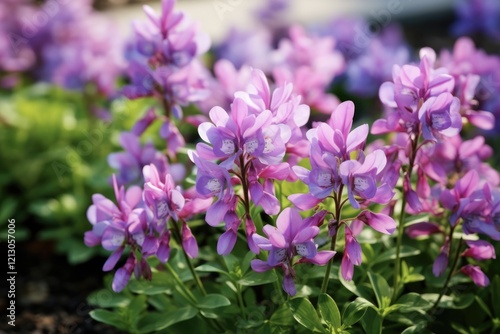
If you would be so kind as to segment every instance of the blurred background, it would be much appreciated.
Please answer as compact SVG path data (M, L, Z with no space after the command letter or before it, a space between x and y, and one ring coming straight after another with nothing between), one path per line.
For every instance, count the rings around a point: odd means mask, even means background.
M122 97L122 88L130 82L129 64L133 20L146 21L142 6L146 3L159 12L160 1L107 0L1 0L0 5L0 240L3 255L7 253L7 221L15 218L17 280L16 285L16 332L35 333L117 333L112 327L95 322L88 314L93 306L86 300L89 294L103 285L104 274L101 269L107 253L99 247L89 248L83 244L83 233L91 228L85 214L95 192L114 199L109 180L118 167L107 161L109 153L123 151L119 141L120 132L130 129L151 103L149 99L129 100ZM380 106L377 97L378 85L391 78L392 64L409 62L417 58L419 47L430 46L437 50L452 48L458 35L469 34L479 48L499 53L499 1L407 0L374 1L370 0L287 0L179 0L176 8L186 13L212 40L210 51L201 58L207 69L207 81L212 80L214 63L219 59L228 59L237 69L246 64L266 70L266 61L279 46L280 39L288 35L290 25L303 25L318 44L321 38L331 40L336 52L340 52L347 63L327 85L329 90L341 100L354 99L358 113L368 115L373 105ZM390 53L380 53L381 73L366 73L363 67L368 55L375 54L379 44ZM496 77L485 76L484 100L491 102L500 85ZM0 293L0 309L6 310L6 289L3 284ZM157 145L162 140L151 135L147 139ZM2 321L0 331L13 331ZM202 110L210 107L202 103L195 106Z

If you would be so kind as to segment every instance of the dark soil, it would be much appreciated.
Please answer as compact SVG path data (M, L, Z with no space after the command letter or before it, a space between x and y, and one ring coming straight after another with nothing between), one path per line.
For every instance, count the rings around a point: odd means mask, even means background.
M1 283L0 306L3 315L0 325L0 333L30 333L34 334L69 333L97 333L110 334L121 333L112 327L95 321L88 314L94 308L86 302L86 298L91 292L101 288L103 283L102 259L95 258L84 264L73 266L68 264L65 256L56 255L51 242L29 241L16 244L16 270L17 268L15 299L16 305L16 312L15 327L8 325L5 315L7 306L7 284ZM6 248L4 243L1 253L6 254Z

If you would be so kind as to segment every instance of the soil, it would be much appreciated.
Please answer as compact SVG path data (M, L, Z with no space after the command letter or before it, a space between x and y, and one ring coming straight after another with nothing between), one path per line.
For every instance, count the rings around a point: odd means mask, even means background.
M103 272L101 271L103 259L95 258L83 264L74 266L68 264L66 257L55 254L52 242L29 241L16 244L16 268L17 272L15 298L16 312L15 327L8 325L4 315L0 325L0 333L26 333L35 334L70 333L75 334L92 333L113 334L121 332L110 326L94 321L88 314L94 308L86 302L86 298L93 291L100 289L103 283ZM0 295L0 310L6 310L7 306L7 284L1 284ZM7 253L4 243L1 253ZM2 311L2 315L6 313Z

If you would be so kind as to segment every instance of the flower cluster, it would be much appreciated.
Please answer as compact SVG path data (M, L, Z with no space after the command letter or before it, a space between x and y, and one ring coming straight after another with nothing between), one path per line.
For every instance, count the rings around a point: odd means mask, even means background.
M217 106L209 111L211 122L202 123L199 127L200 137L206 142L197 144L195 152L191 152L191 158L197 167L196 188L199 194L207 198L218 197L207 213L206 222L214 227L223 221L226 226L226 231L219 240L218 249L219 254L228 254L234 246L236 239L236 234L241 221L245 221L245 228L250 249L255 252L259 252L251 238L256 229L249 213L250 200L257 206L261 206L267 214L274 215L280 212L280 205L275 193L273 181L288 179L290 172L289 164L283 161L288 145L301 140L300 127L307 123L309 116L309 107L300 103L300 97L294 95L291 83L271 91L267 79L262 71L252 70L252 83L247 91L237 91L229 112ZM242 201L246 211L242 219L235 214L238 198ZM240 198L233 187L240 184L242 193Z
M476 50L469 39L458 40L453 54L443 50L438 60L433 50L427 48L421 49L419 66L409 64L401 66L394 65L392 82L386 82L380 88L380 99L388 109L387 117L376 121L372 129L375 134L393 132L399 133L385 149L390 162L403 167L403 195L406 206L402 209L411 214L428 214L430 221L413 224L406 229L406 234L413 238L440 233L443 237L441 249L434 263L433 272L438 277L446 271L453 250L461 251L462 241L457 245L454 239L454 232L460 227L467 237L465 243L468 248L461 256L481 260L495 258L487 241L477 240L477 234L482 234L497 241L500 235L494 224L495 210L495 196L500 180L500 174L489 166L486 160L492 156L491 147L487 146L483 137L477 136L469 140L463 140L460 134L464 122L483 129L491 129L495 126L493 113L477 109L480 76L485 74L485 69L492 69L499 59ZM479 267L467 263L459 271L471 277L475 283L482 286L487 285L488 280ZM489 250L482 255L476 256L485 249ZM415 186L411 183L416 178ZM437 63L444 67L436 67Z
M354 113L354 104L349 101L340 104L333 112L327 123L320 123L314 128L307 132L307 137L310 142L310 154L311 170L298 166L294 166L293 170L304 183L308 185L310 192L305 194L296 194L289 196L290 201L298 208L304 210L310 209L320 204L328 198L333 198L335 205L335 212L331 212L330 237L336 237L339 228L345 225L345 250L342 262L342 275L347 280L352 279L353 271L353 265L361 265L361 249L355 237L361 230L358 222L363 222L383 233L391 234L395 229L395 221L390 217L382 213L377 214L368 210L363 210L355 217L344 220L340 217L343 204L343 190L347 188L347 198L352 207L356 209L366 208L371 203L388 204L394 195L393 189L395 184L387 183L388 175L393 169L386 169L387 160L384 152L380 149L365 155L363 150L368 133L368 125L364 124L351 131Z
M125 65L123 59L123 38L115 35L111 38L105 32L113 30L113 26L110 22L93 11L91 0L78 0L61 3L54 1L48 1L41 6L36 6L26 1L8 1L0 5L0 18L2 22L0 26L0 63L0 69L9 72L21 72L29 71L39 80L55 83L67 89L85 91L87 85L94 85L98 92L105 96L112 96L116 91L116 80L122 73Z
M275 267L281 267L284 273L283 288L289 295L293 296L297 293L294 282L295 272L293 266L300 263L311 263L322 266L326 264L335 255L335 251L318 251L314 239L318 234L320 230L318 226L322 224L326 212L318 212L313 216L303 220L298 211L294 208L286 208L281 212L276 221L276 227L269 225L264 226L263 230L268 238L265 238L257 234L253 234L254 241L259 248L269 252L269 256L266 262L256 259L251 262L252 269L257 272L263 272L271 269ZM296 256L301 257L295 261Z
M198 247L189 227L186 222L186 218L206 210L210 202L196 197L192 190L184 191L175 185L170 174L161 172L152 164L144 167L143 171L145 182L143 188L134 185L127 190L123 186L119 187L114 177L113 181L117 205L99 193L92 196L93 204L88 208L87 215L88 219L92 225L92 230L85 233L84 243L89 247L100 245L105 249L113 252L102 267L104 271L113 270L119 261L126 248L131 248L125 264L116 271L112 286L114 291L120 291L125 288L133 272L137 278L142 277L151 280L151 268L145 259L155 255L163 264L169 259L170 249L171 229L176 233L177 240L182 246L188 256L195 258L198 254Z
M175 0L163 0L161 16L157 14L148 5L143 8L149 20L144 22L135 22L133 26L135 37L129 46L127 57L129 64L128 72L131 83L123 88L123 94L131 99L147 96L155 96L163 103L167 117L171 114L178 118L182 118L182 111L180 107L196 101L202 100L207 95L205 78L202 74L202 66L196 57L206 51L210 45L210 41L207 35L198 31L197 27L186 18L183 13L174 11Z

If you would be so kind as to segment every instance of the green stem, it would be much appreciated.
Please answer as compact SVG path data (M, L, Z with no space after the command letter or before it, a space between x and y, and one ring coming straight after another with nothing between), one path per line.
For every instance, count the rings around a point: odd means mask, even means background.
M325 276L324 276L321 288L321 293L326 293L329 281L329 277L331 269L332 264L333 262L333 258L328 262L327 266ZM331 240L331 244L330 249L333 250L335 249L336 243L336 234Z
M245 319L246 319L245 312L245 308L243 299L242 294L241 286L238 284L236 284L237 294L237 299L241 314L242 318Z
M393 290L392 301L394 302L396 298L398 293L399 283L400 267L401 261L400 254L402 242L404 231L405 207L407 202L405 197L403 194L402 206L399 219L397 239L396 248L396 256L394 268L393 286Z
M250 208L249 191L247 183L247 166L244 161L243 155L241 153L239 158L240 160L241 176L241 180L244 199L243 203L244 205L246 218L250 219Z
M430 314L438 307L439 303L443 296L446 292L448 288L448 286L454 273L455 273L458 262L458 260L460 257L460 252L462 247L463 241L463 239L461 238L457 247L453 261L452 265L449 272L442 290L441 291L436 301L433 305L429 312ZM453 238L452 240L453 228L450 234L450 249L451 251L452 244Z
M183 253L186 262L193 278L198 288L202 294L203 296L207 295L206 291L201 280L197 274L192 263L192 262L184 248L182 246L182 238L177 222L173 222L171 225L175 228L173 228L174 234L175 236Z
M172 276L176 282L182 289L184 297L190 301L193 305L197 305L197 301L195 297L190 290L185 287L185 285L170 264L167 262L165 266ZM181 292L181 290L178 291Z
M341 216L341 210L345 201L341 202L342 199L343 185L340 185L338 192L334 197L335 209L335 215L334 219L337 221L337 225L335 228L335 235L331 238L330 250L334 251L336 246L337 235L338 230L340 226ZM328 285L331 268L333 261L333 256L328 263L327 266L324 278L323 279L321 289L321 293L326 293Z
M405 195L403 192L403 196L401 210L399 218L397 239L396 246L396 256L394 268L393 289L392 302L397 298L400 283L399 279L400 275L401 259L400 255L404 231L405 211L407 200ZM412 141L412 149L410 153L408 170L403 174L403 188L404 186L404 179L408 177L410 184L409 186L411 187L411 178L413 171L416 156L418 148L418 142L420 134L418 132L415 137Z

